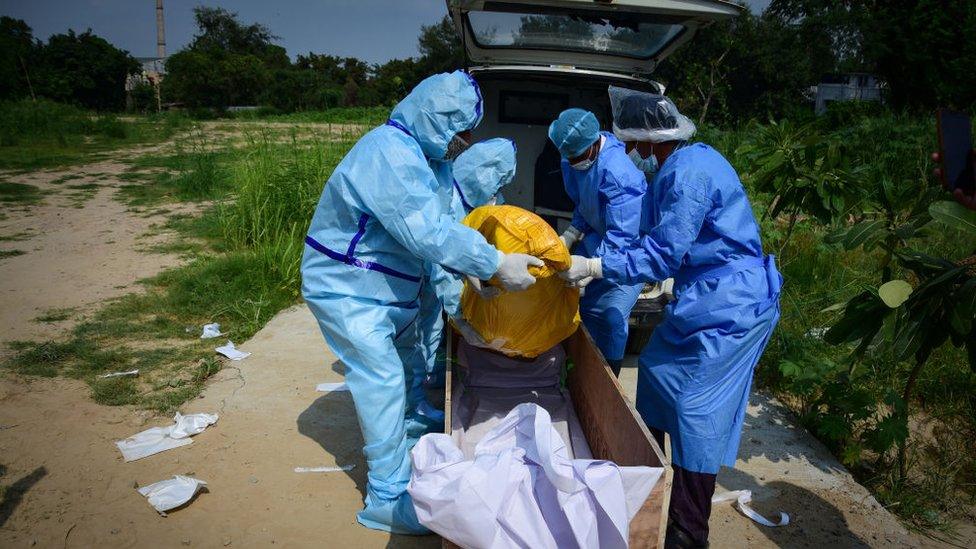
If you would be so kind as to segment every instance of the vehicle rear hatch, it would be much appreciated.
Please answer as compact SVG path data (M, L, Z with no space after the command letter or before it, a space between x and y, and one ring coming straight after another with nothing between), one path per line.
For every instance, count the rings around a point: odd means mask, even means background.
M650 74L658 63L691 38L697 30L713 22L739 15L744 8L731 2L715 0L447 0L448 9L462 39L468 59L474 64L567 67L640 75Z

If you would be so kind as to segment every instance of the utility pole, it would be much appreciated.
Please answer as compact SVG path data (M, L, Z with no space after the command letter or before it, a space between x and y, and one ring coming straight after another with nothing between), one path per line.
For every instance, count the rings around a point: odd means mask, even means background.
M156 0L156 16L157 38L157 57L161 59L165 58L165 36L164 25L163 4L163 0Z
M163 0L156 0L156 17L157 39L157 68L159 63L163 63L166 55L165 50L165 36L164 23ZM157 107L157 112L161 112L161 97L160 92L161 72L157 72L154 84Z

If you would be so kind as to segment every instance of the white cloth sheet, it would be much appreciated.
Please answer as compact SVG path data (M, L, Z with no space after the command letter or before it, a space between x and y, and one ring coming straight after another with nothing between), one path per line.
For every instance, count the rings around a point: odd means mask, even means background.
M231 360L238 361L250 356L251 352L241 351L237 349L233 342L228 340L227 344L223 346L215 348L215 351Z
M203 326L202 331L200 338L203 339L209 339L219 337L226 334L221 332L219 323L211 323Z
M330 382L326 383L317 384L316 391L321 392L330 392L345 391L349 391L349 389L345 382Z
M473 459L468 459L448 434L431 434L423 436L412 451L413 469L408 487L420 522L435 532L463 547L491 549L512 548L627 548L630 522L664 472L662 468L640 467L620 467L609 461L569 458L566 444L554 428L548 412L536 404L524 403L517 406L476 444Z
M201 432L207 427L215 423L218 419L217 414L208 414L202 413L183 416L178 412L174 418L174 424L166 427L156 427L148 429L116 443L126 462L134 461L167 450L187 445L192 443L190 437Z
M201 488L206 486L206 482L190 477L177 475L170 479L158 482L138 489L139 493L148 498L148 502L161 514L165 516L165 512L179 507L189 502Z

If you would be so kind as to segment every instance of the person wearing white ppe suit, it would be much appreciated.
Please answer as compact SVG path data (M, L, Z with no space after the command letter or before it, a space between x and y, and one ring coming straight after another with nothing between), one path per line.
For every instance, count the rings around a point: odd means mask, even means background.
M527 267L543 263L533 256L500 253L477 232L456 222L437 197L437 181L428 160L456 157L466 146L466 137L482 118L483 101L478 86L469 75L459 71L427 77L394 108L387 122L363 136L342 159L327 182L310 225L302 262L303 296L317 320L328 344L345 366L345 379L352 395L365 443L364 450L368 468L365 507L358 515L359 522L367 527L405 534L428 533L418 522L406 489L410 471L409 450L417 439L408 435L407 392L413 374L405 366L417 349L415 334L421 288L426 281L425 264L438 264L452 271L494 281L509 291L523 290L535 282Z

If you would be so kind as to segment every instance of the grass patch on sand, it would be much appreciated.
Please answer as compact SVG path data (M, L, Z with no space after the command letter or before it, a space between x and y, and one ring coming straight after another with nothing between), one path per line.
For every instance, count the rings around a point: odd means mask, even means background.
M169 114L121 119L112 114L96 114L72 106L42 100L35 102L24 100L0 102L0 169L29 170L80 163L96 159L108 151L121 147L162 141L191 126L191 121L181 114Z
M73 308L54 308L46 311L34 319L35 322L42 322L46 323L61 322L70 319L74 314L76 310Z
M2 259L24 255L28 252L21 250L15 249L13 250L0 250L0 259Z
M354 141L305 140L282 143L267 134L247 135L240 149L213 151L192 143L172 155L141 158L138 167L164 169L152 181L138 180L120 190L119 198L136 207L178 201L213 201L200 215L174 215L160 228L177 233L176 239L157 249L182 254L188 262L142 282L145 290L109 302L91 317L75 326L66 338L55 341L17 342L5 366L18 373L40 376L63 376L86 380L94 400L107 405L130 405L168 413L199 393L224 362L212 350L225 340L199 340L201 325L218 321L230 340L242 343L264 326L276 313L298 301L303 238L326 178ZM138 377L99 378L107 372L140 369Z
M12 205L32 205L40 203L46 193L34 185L10 182L0 182L0 203Z

